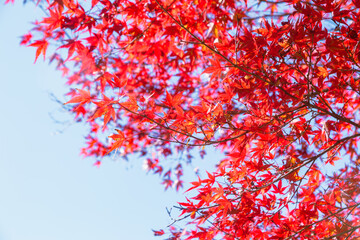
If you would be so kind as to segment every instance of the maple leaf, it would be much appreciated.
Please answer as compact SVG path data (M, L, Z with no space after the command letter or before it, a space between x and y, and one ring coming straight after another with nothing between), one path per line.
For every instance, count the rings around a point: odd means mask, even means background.
M165 190L166 190L170 187L172 187L174 182L172 181L174 180L168 179L164 179L162 183L164 186L165 184Z
M106 154L108 154L112 152L112 151L121 147L125 139L125 136L122 131L121 131L117 129L114 130L116 130L118 134L114 134L108 137L114 140L116 142L112 143L112 144L110 148L107 152Z
M79 94L75 95L72 99L65 103L63 104L65 105L71 103L80 103L80 105L86 104L87 103L91 101L91 97L90 92L89 92L85 90L79 89L75 89L77 90Z
M162 230L153 230L154 234L154 236L163 236L161 235L165 234L164 230L160 229Z
M44 58L45 61L45 59L46 51L48 46L48 42L45 40L38 40L28 46L35 47L37 48L35 56L36 56L35 58L35 62L36 62L40 54L43 54Z
M28 43L32 38L33 37L31 33L27 34L26 34L21 37L21 40L20 45L27 45Z
M183 101L181 98L182 98L182 93L179 93L174 96L171 96L166 90L166 99L163 103L167 106L172 107L174 107L179 115L182 116L184 115L184 111L183 110L180 106Z
M217 60L215 61L211 59L210 60L212 66L209 67L204 70L202 74L206 73L211 74L210 81L211 81L217 78L218 77L220 77L223 70L221 65L219 61Z
M136 112L138 110L139 106L138 106L136 98L132 96L130 96L128 100L128 101L121 103L121 107L122 106L128 109L133 112Z
M68 43L59 47L58 49L63 48L68 48L68 55L65 61L66 61L71 58L74 53L76 50L80 52L82 52L85 48L82 43L81 41L71 40L67 40Z
M50 30L54 30L60 27L61 27L64 17L59 9L54 10L50 9L49 10L50 16L46 18L43 19L42 23L43 23L47 24Z
M94 119L104 115L104 119L103 128L104 129L112 117L113 121L117 120L116 119L116 115L115 111L113 107L113 104L116 104L117 102L110 99L103 94L103 100L97 102L93 102L97 105L97 108L94 114L91 118L88 119L88 121L90 121L94 120Z

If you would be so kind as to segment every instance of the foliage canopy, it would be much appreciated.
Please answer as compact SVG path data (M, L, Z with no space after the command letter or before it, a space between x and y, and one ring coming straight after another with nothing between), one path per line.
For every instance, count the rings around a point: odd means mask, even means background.
M225 158L218 161L217 170L190 184L195 197L178 204L186 228L172 226L168 229L155 231L155 235L163 235L173 239L354 239L360 238L359 151L356 146L360 136L360 83L360 50L358 34L360 30L360 0L259 0L255 1L213 0L94 0L90 2L70 0L46 0L38 3L48 16L36 22L30 33L24 36L21 43L36 48L36 58L46 55L50 45L57 48L50 54L70 86L68 103L76 119L86 121L90 128L82 154L97 159L97 165L106 155L115 154L125 157L136 152L146 156L151 148L163 157L149 157L146 162L148 170L160 175L166 188L174 186L177 190L182 187L183 167L181 161L169 169L163 166L165 159L176 152L186 153L190 162L192 150L205 154L205 146L212 145L226 154Z

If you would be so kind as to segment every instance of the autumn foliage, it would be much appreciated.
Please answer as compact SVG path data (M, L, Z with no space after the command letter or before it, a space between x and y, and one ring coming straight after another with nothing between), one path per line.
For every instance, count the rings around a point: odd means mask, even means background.
M90 128L81 153L85 156L95 158L98 165L108 155L124 157L137 152L144 156L148 170L162 177L165 187L182 188L183 160L172 166L164 165L167 159L176 153L183 153L191 162L192 154L199 152L206 159L207 146L212 145L225 154L224 159L219 159L216 170L191 183L189 191L195 196L177 206L181 215L171 227L156 231L155 235L177 239L360 239L360 162L358 144L360 137L360 37L360 0L266 0L250 1L220 0L96 0L89 1L62 0L39 1L48 16L37 21L30 33L24 36L21 43L36 48L36 58L48 55L67 80L70 89L67 103L77 120L85 122Z

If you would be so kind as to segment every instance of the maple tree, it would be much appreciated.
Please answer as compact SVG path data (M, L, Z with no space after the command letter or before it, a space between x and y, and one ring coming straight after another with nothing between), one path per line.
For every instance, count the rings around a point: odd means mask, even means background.
M220 0L94 0L90 2L70 0L38 1L48 16L36 22L31 32L23 37L21 44L36 48L36 57L50 55L50 60L55 61L70 87L68 105L76 120L85 121L89 128L85 146L80 152L85 156L94 157L99 165L104 157L115 154L123 157L138 152L145 157L148 170L162 177L165 188L174 186L178 191L182 186L183 162L179 161L174 166L165 167L166 158L177 152L184 153L190 162L194 151L204 156L209 144L226 153L224 159L219 160L215 171L191 183L192 198L178 204L182 226L171 225L168 229L154 231L155 235L178 239L360 239L359 152L356 144L359 139L360 77L360 0L264 0L250 1ZM158 154L150 157L149 151L154 151Z

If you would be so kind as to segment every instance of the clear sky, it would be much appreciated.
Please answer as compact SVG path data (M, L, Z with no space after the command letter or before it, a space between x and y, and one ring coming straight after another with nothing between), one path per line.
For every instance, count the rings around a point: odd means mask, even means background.
M130 163L108 160L99 168L92 166L93 162L89 159L82 159L79 155L79 150L82 145L85 128L80 124L73 124L60 134L53 134L58 130L62 130L64 125L55 123L49 114L53 114L59 120L71 120L69 116L61 112L61 107L50 99L49 93L53 93L63 100L65 90L64 81L54 67L43 62L41 58L34 65L35 48L19 47L20 36L31 28L30 22L41 15L41 11L30 4L23 6L22 1L18 0L15 5L3 5L3 1L0 2L0 113L0 240L109 240L122 239L131 240L154 239L151 229L159 229L171 222L164 207L170 207L183 198L173 191L165 191L158 176L148 175L141 169L142 159L133 158Z

